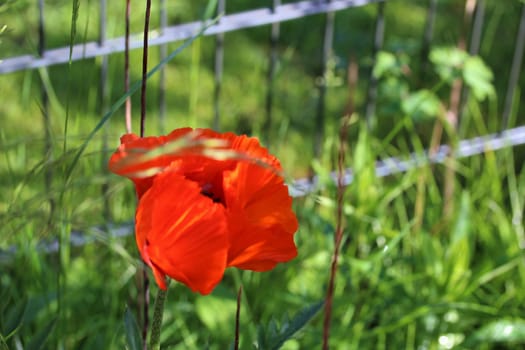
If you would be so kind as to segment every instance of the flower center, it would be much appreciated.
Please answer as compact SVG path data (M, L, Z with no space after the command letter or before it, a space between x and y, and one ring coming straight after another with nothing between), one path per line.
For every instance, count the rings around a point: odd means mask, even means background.
M225 205L220 197L214 193L212 184L210 183L206 183L201 189L201 194L205 196L210 198L215 203L220 203L224 205Z

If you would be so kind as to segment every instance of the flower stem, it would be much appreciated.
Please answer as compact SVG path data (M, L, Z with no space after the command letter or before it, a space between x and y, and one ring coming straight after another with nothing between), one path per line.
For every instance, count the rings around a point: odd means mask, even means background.
M143 50L142 75L141 94L141 108L140 131L140 137L144 137L146 112L146 87L148 59L148 45L149 27L151 8L151 0L146 0L146 9L144 27ZM144 312L143 336L144 346L144 350L147 350L147 344L146 340L148 328L149 288L149 279L146 271L144 269L143 274ZM162 318L162 314L161 312L160 318Z
M167 289L165 290L159 289L156 298L154 306L154 311L152 323L150 340L149 349L152 350L160 350L160 337L162 321L163 314L165 301L167 293Z
M147 350L147 337L149 325L149 305L150 301L149 292L149 279L146 266L142 266L142 277L143 277L142 281L143 307L143 327L142 332L143 346L143 350Z
M235 331L234 350L238 350L239 348L239 341L240 321L241 300L242 294L242 284L239 288L237 296L237 307L236 314Z

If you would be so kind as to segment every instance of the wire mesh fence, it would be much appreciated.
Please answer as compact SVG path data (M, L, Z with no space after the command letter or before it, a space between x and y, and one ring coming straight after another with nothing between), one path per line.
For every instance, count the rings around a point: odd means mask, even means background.
M321 52L317 84L318 93L315 116L313 142L313 156L320 157L325 136L325 103L328 92L326 78L333 53L334 37L338 35L335 24L338 14L366 6L375 11L371 48L372 68L375 64L378 54L383 48L385 33L389 29L384 17L392 0L324 0L287 2L276 0L266 1L264 6L235 13L228 13L226 0L218 0L215 12L217 16L216 22L198 21L176 24L169 24L168 9L166 0L158 0L158 27L150 31L150 45L160 47L159 61L164 60L168 55L168 44L190 39L206 27L202 35L215 37L213 69L214 79L213 110L213 128L220 129L222 116L220 103L223 98L222 85L227 78L224 73L225 47L224 43L229 33L262 26L270 28L266 39L268 45L265 95L263 104L264 114L262 137L269 143L268 135L274 126L273 110L279 82L276 73L280 53L279 47L282 31L282 23L316 15L323 16L323 27L317 29L322 33L320 42L316 43ZM125 37L108 38L107 31L108 18L112 18L105 0L99 0L99 35L96 40L54 48L47 48L48 42L46 31L46 11L53 11L50 5L38 0L38 41L36 53L2 58L0 62L0 75L67 64L74 61L86 60L86 64L95 64L89 58L101 57L99 83L100 113L104 114L109 107L108 83L108 59L113 55L124 52L125 47ZM510 129L509 119L517 99L525 41L525 4L523 4L518 28L515 28L514 50L509 70L509 75L499 133L493 133L459 141L455 153L456 157L467 157L487 151L524 144L525 132L522 125ZM466 0L459 46L472 55L477 55L482 41L486 15L485 0ZM451 145L440 145L436 150L379 160L376 165L377 176L387 176L394 173L406 171L430 162L442 162L451 152ZM422 67L427 63L430 50L433 44L434 24L439 11L437 0L430 0L428 4L420 48ZM377 113L378 79L371 69L367 73L367 83L364 114L370 128ZM291 193L295 196L303 196L318 188L317 177L310 177L296 180L291 187ZM166 116L166 82L164 66L159 72L159 85L158 114L161 125ZM50 125L48 89L43 88L39 102L46 125ZM459 87L457 108L452 113L458 121L469 92L466 88ZM139 34L131 35L130 49L141 49L143 42ZM50 188L54 170L51 166L45 175L46 187ZM48 141L45 145L45 154L52 154L52 143ZM50 127L45 127L43 131L45 140L50 140ZM350 168L346 175L346 185L352 181L352 172ZM107 193L107 184L102 184L102 192ZM108 149L106 138L102 148ZM471 38L467 46L466 38Z

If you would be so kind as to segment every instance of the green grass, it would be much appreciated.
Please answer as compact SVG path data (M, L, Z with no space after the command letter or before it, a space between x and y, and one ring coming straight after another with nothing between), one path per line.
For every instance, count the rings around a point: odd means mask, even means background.
M378 116L377 128L368 132L361 118L350 127L346 166L354 168L356 180L346 188L344 205L345 237L336 285L331 343L333 349L513 349L525 347L525 234L523 224L525 189L524 146L453 160L455 190L448 200L444 195L446 166L430 165L386 178L377 178L373 171L375 160L426 148L435 119L417 121L396 108ZM137 318L140 308L138 267L140 263L133 236L108 238L106 225L132 222L136 201L130 182L107 173L106 162L124 130L123 112L120 108L90 142L67 180L65 175L77 151L110 105L123 95L123 54L110 56L108 105L100 101L98 81L99 58L39 70L9 74L0 79L0 115L3 126L0 132L0 333L8 348L123 349L126 345L124 316L127 306ZM161 342L171 349L225 349L233 342L236 293L242 283L241 349L250 349L259 335L286 324L286 319L324 298L333 246L336 189L325 177L335 167L339 121L349 97L345 81L349 46L358 59L361 75L355 97L360 117L363 113L368 79L375 6L367 6L338 13L331 84L328 90L323 153L319 160L312 160L322 15L283 24L273 121L268 147L279 157L290 178L306 175L313 166L325 186L294 203L300 224L297 240L299 258L265 274L228 269L224 280L211 296L199 297L177 282L170 285ZM221 129L262 136L269 32L266 26L226 35L225 68L221 105ZM213 38L202 37L167 65L167 131L180 126L209 127L213 119ZM459 131L446 137L470 137L498 130L513 42L489 38L513 37L518 20L518 1L508 1L507 7L489 3L486 34L481 53L495 74L495 95L488 102L470 98ZM394 83L415 90L419 63L416 56L426 8L417 2L390 1L387 6L386 49L409 54L414 75L399 78ZM31 1L14 1L3 9L8 30L0 35L0 47L10 55L36 52L36 5ZM48 47L68 45L72 4L67 1L46 2ZM462 10L451 1L444 1L438 18L436 42L455 45ZM319 349L322 337L321 312L286 344L283 349ZM98 3L89 0L80 4L76 42L97 39ZM205 1L168 3L172 23L201 17ZM149 80L147 134L158 134L158 75ZM116 2L110 2L109 37L123 34L123 8ZM39 81L45 81L49 97L49 136L46 140ZM94 242L78 247L69 246L71 230L81 230ZM49 254L38 251L41 242L60 241L60 251ZM142 8L133 2L133 32L141 31ZM132 52L132 81L139 79L140 51ZM134 131L138 130L139 97L133 95ZM443 104L448 103L449 88L445 85L436 91ZM519 126L522 107L517 101L511 124ZM431 90L440 82L435 73L423 86ZM158 49L151 49L150 62L158 62ZM248 2L238 2L228 12L248 6ZM446 204L453 206L452 216L443 215ZM69 117L67 135L63 132L67 113ZM390 142L384 138L396 129ZM390 88L383 80L380 90ZM172 51L181 43L169 44Z

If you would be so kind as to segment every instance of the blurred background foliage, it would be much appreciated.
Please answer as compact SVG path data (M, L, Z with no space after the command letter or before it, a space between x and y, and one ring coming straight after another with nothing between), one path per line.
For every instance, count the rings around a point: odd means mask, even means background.
M345 191L344 209L346 230L336 287L331 344L333 349L525 349L525 233L523 227L525 180L523 146L485 153L465 159L450 158L445 165L429 165L385 178L375 176L375 160L430 148L439 124L445 127L441 141L455 145L457 140L499 131L521 7L518 0L488 0L479 56L471 56L457 48L464 16L464 1L440 0L428 60L421 53L428 1L388 1L385 6L385 35L383 49L374 56L373 48L377 3L336 13L333 49L324 78L321 61L324 14L282 23L275 85L273 125L268 135L263 135L269 47L269 26L226 33L220 128L266 138L269 149L279 157L290 179L315 173L321 179L318 190L294 201L301 228L296 236L300 257L265 274L228 270L224 280L211 296L201 297L174 283L169 290L162 339L166 349L224 349L232 343L237 289L242 283L241 348L272 348L272 336L287 329L293 316L324 299L333 244L336 189L328 174L335 169L340 121L353 97L356 113L346 146L347 166L353 168L354 180ZM90 142L69 179L66 175L76 151L111 105L123 95L123 54L109 56L107 95L101 96L99 85L101 58L3 75L0 80L0 157L0 349L121 349L128 345L133 316L140 321L139 262L131 227L136 202L131 183L108 174L105 164L124 130L124 114L121 108ZM167 65L167 119L158 120L159 77L149 79L147 134L159 134L182 126L211 127L213 116L215 38L202 36ZM38 53L38 9L36 0L0 1L0 58ZM50 0L45 1L46 48L69 46L72 1ZM99 2L89 0L80 2L75 43L98 39ZM321 344L322 318L319 314L282 346L286 349L317 349ZM170 25L202 18L207 1L167 1ZM457 128L445 122L454 81L459 77L468 89ZM315 121L321 80L327 83L322 153L314 158ZM124 35L124 3L108 2L108 38ZM378 81L378 98L374 118L365 121L367 90L372 78ZM143 3L132 1L132 33L141 33L144 12ZM227 14L271 4L247 1L228 1ZM513 105L509 126L523 125L519 87ZM131 52L131 81L140 79L141 50ZM350 64L357 64L359 75L356 88L350 97L347 76ZM134 131L138 130L139 95L133 95ZM153 3L152 28L158 27L158 2ZM41 96L44 88L50 100L47 118ZM158 62L158 47L150 50L150 62ZM115 237L107 234L112 228L123 235ZM74 244L80 236L89 244ZM452 194L444 191L453 183Z

